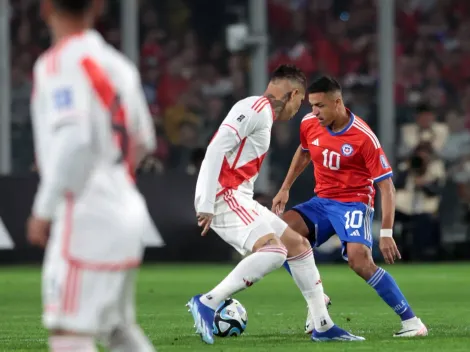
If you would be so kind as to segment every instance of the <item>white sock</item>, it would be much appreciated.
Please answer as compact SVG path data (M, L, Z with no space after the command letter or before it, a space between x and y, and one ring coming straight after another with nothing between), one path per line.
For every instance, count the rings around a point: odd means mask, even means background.
M149 340L145 335L139 326L135 325L128 326L116 329L112 334L109 340L109 348L111 352L154 352L156 351L152 344Z
M261 279L269 273L281 267L285 261L287 256L287 251L284 247L274 246L265 246L256 252L243 259L224 280L211 291L201 296L201 302L215 310L224 300L236 293L250 286Z
M328 313L325 303L323 288L319 272L316 266L311 247L309 250L297 256L288 259L289 266L291 270L292 276L298 287L306 300L314 322L315 329L319 332L323 332L331 328L334 324Z
M58 336L53 336L49 337L49 344L51 352L98 352L95 342L93 337L83 336L73 336L62 335Z

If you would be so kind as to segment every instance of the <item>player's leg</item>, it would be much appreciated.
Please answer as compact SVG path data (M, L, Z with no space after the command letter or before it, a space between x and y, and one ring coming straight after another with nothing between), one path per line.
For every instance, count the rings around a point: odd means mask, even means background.
M296 206L283 214L282 219L287 223L289 227L302 236L308 239L313 249L317 240L317 232L319 244L321 244L334 234L334 232L328 219L322 216L322 209L317 197ZM314 319L308 306L307 308L307 315L305 325L305 333L310 334L314 331ZM324 301L327 308L331 305L331 299L324 293ZM283 265L286 270L291 274L288 260Z
M384 301L388 305L399 315L403 323L403 329L394 336L423 336L427 334L427 330L423 323L415 315L408 302L391 275L382 268L378 267L375 263L372 256L372 229L373 209L361 203L345 203L333 202L330 207L330 212L333 224L341 241L346 244L343 250L343 257L348 260L349 267L366 281L377 293Z
M194 296L188 304L190 310L195 321L195 326L203 341L209 344L213 344L213 322L215 311L222 302L234 294L246 288L250 287L255 283L271 272L281 267L287 256L287 251L279 239L274 235L265 222L260 222L260 225L251 230L244 246L252 253L241 261L218 285L208 292L202 295Z
M263 225L252 230L247 241L254 241L254 244L247 243L247 247L251 248L252 254L243 259L223 281L213 289L201 297L201 302L215 310L225 299L257 282L269 273L281 267L287 256L287 251L280 239L272 233L261 235L267 231L273 231L264 228Z
M83 315L80 311L79 301L80 295L79 288L82 283L81 277L83 273L81 269L69 264L58 255L56 257L50 250L46 254L45 262L43 267L42 284L43 307L44 307L43 321L44 325L49 331L49 337L48 341L50 350L54 352L70 351L75 352L93 352L98 351L95 342L95 337L93 329L84 329Z
M306 300L313 319L314 327L311 337L313 341L328 341L332 340L355 341L361 341L365 338L353 335L335 325L329 315L327 308L325 304L323 287L319 272L316 266L311 246L308 240L298 234L288 227L281 238L283 242L288 250L288 260L293 279Z
M317 341L335 340L354 341L360 341L365 339L353 335L335 325L329 315L324 299L323 287L319 272L316 266L311 245L307 239L288 227L286 223L271 212L264 208L259 210L259 213L270 223L276 234L281 236L282 242L288 250L288 259L293 279L303 295L313 316L315 330L312 334L312 340Z
M287 223L290 228L305 238L309 238L312 234L315 235L315 230L314 224L310 221L307 222L303 217L301 213L294 208L286 212L282 215L282 219ZM290 275L291 271L287 260L283 265ZM303 205L301 203L298 207Z
M124 273L124 278L122 288L122 293L120 296L118 306L119 312L122 319L120 323L115 327L107 337L105 343L108 348L111 352L131 352L135 351L144 352L154 352L155 350L152 344L141 329L136 322L135 311L135 298L136 270L130 270Z
M287 256L287 251L268 223L256 210L259 204L252 199L247 197L239 192L230 190L216 200L214 217L212 221L211 228L226 242L243 254L252 253L241 261L223 281L206 294L194 296L188 304L191 313L195 322L195 326L203 341L210 344L214 343L213 336L213 321L216 308L226 299L235 293L249 287L270 272L282 266Z

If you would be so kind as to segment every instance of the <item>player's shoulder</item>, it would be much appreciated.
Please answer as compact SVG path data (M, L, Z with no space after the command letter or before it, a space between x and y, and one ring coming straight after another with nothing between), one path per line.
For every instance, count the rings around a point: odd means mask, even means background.
M129 79L138 77L138 72L136 67L123 55L109 45L98 32L90 30L66 39L52 47L38 58L35 65L34 70L38 77L47 80L57 77L81 74L85 71L89 74L98 69L104 68Z
M48 83L67 76L74 76L80 74L83 69L83 63L87 60L95 61L102 55L102 38L97 34L92 31L87 31L80 34L74 35L63 40L50 48L39 57L36 61L33 70L34 75L37 80L41 81L41 86Z
M315 122L317 121L317 116L312 112L305 114L301 121L301 124L303 124Z
M136 65L126 56L120 52L112 46L106 43L104 50L107 54L112 65L118 74L119 73L125 76L130 80L128 81L133 83L140 82L140 74L138 70Z
M273 112L269 101L267 97L261 96L251 96L240 100L234 104L232 110L238 113L244 114L247 117L251 117L260 115L268 119L273 120L274 118Z
M302 133L310 130L313 128L317 127L318 123L319 123L316 115L311 112L312 113L308 113L302 118L300 126L300 130Z
M363 144L368 144L370 143L377 149L381 147L379 139L377 137L368 124L362 119L356 115L354 115L354 120L351 126L350 132L357 136L362 143Z

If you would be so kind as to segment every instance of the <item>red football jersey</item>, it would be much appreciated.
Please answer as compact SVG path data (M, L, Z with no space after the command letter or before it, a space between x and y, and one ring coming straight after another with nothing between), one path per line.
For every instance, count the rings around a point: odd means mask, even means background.
M361 202L373 207L375 193L374 182L378 182L393 176L391 167L377 137L363 120L347 110L351 117L349 124L341 131L335 133L327 127L322 127L316 117L312 114L306 115L301 122L300 135L302 150L309 151L314 167L314 174L316 182L315 192L318 197L336 200L342 202Z

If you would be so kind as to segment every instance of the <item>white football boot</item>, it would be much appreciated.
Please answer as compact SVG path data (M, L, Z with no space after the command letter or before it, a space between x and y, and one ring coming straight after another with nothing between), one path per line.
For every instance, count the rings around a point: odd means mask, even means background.
M310 334L313 332L314 328L314 323L310 312L308 306L307 309L307 317L305 325L305 332L306 334ZM327 306L327 310L331 304L331 301L329 297L325 294L324 295L325 305Z
M428 331L426 327L418 317L416 317L403 321L402 322L402 329L393 335L395 337L407 337L426 336L428 335Z

